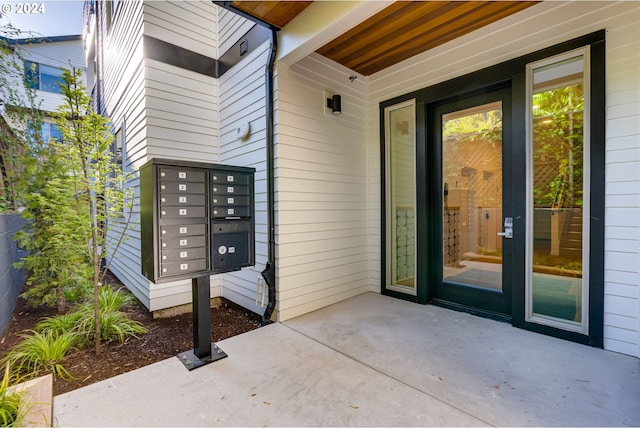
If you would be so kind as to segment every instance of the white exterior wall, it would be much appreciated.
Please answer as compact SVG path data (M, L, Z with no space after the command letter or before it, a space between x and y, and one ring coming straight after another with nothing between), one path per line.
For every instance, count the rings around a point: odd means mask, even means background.
M640 40L637 36L637 27L640 22L640 2L544 2L427 52L370 76L368 117L371 123L367 133L369 160L371 251L372 268L379 266L380 248L376 234L379 230L380 216L379 102L477 70L605 28L607 71L606 83L607 123L606 141L605 298L604 348L640 357L640 109ZM379 284L376 272L372 271L371 284Z
M19 44L15 46L24 60L60 68L70 69L74 67L83 73L80 81L86 85L86 69L82 41L79 37L78 40L66 41L53 41L29 44ZM5 77L10 88L0 88L0 95L6 102L28 108L36 108L48 112L55 112L64 102L64 95L57 93L39 90L35 90L33 104L28 98L24 86L24 72L22 60L19 60L18 55L14 55L10 61L16 61L16 65L19 69ZM43 117L44 122L52 123L55 121L49 117ZM4 107L0 105L0 114L5 115ZM4 119L12 122L11 114ZM22 126L14 123L13 126Z
M153 157L216 163L219 159L218 144L218 82L215 78L153 60L145 59L145 99L147 130L146 137L147 161ZM217 58L217 8L210 2L186 2L182 1L168 2L150 1L144 3L144 34L212 58ZM182 280L159 284L150 283L150 311L190 303L192 298L191 280ZM211 280L211 297L221 296L220 279L214 276Z
M366 83L360 78L351 83L348 77L354 73L314 53L290 67L282 66L277 67L276 134L276 171L278 312L281 321L309 312L369 290L369 201L367 191L367 156ZM327 112L325 90L342 96L342 114L337 117Z
M241 61L220 77L220 162L224 164L256 168L254 185L255 203L254 213L255 225L255 266L222 275L222 296L243 306L261 315L265 309L262 305L262 295L263 287L257 285L267 260L268 253L266 155L266 111L265 72L269 54L269 41L248 53ZM250 127L250 135L244 139L236 139L236 129L242 123L248 123ZM245 33L233 32L238 38ZM257 290L261 293L256 304ZM237 27L247 29L245 24Z
M243 35L253 27L254 23L234 13L222 8L218 8L218 49L219 55L221 55L228 51Z
M116 132L124 122L126 154L125 167L134 172L153 157L206 162L217 162L219 158L218 141L218 84L214 78L143 57L143 35L147 35L212 58L217 58L217 7L210 2L171 2L149 1L145 2L118 2L118 8L113 19L110 36L105 39L105 50L111 57L105 59L105 97L109 114ZM154 284L141 275L139 212L139 201L136 197L132 220L133 227L129 229L125 240L112 263L111 269L151 311L191 303L191 282L187 280L158 284ZM219 278L211 277L211 297L221 296ZM137 177L131 184L139 197L139 185Z
M142 2L120 2L109 32L109 37L104 37L103 76L99 77L104 83L104 95L106 114L110 117L114 133L124 127L125 153L123 161L126 171L133 172L144 162L146 154L146 117L144 107L144 81L142 35ZM131 213L131 224L126 233L126 238L117 250L111 262L110 269L136 296L143 304L149 307L149 281L141 276L140 238L139 225L139 206L137 198ZM134 187L135 195L139 196L138 182L137 177L130 185Z
M640 79L640 43L634 32L640 17L640 2L545 2L373 75L348 81L353 72L314 53L292 65L276 65L276 216L278 299L276 308L279 320L289 319L366 291L380 291L381 185L379 102L465 74L604 28L607 32L607 137L605 295L605 348L640 357ZM267 41L218 80L154 61L139 59L143 33L215 58L231 47L253 24L206 2L119 2L120 6L136 9L134 21L122 28L123 48L128 62L126 68L112 66L112 78L118 82L109 93L112 119L116 125L126 119L127 159L135 169L154 156L256 167L256 267L212 277L212 296L221 295L259 313L264 309L255 303L256 284L267 257L264 70L268 55ZM135 281L139 296L154 310L190 302L191 295L188 281L157 285L151 284L139 274L139 236L133 231L114 270ZM342 95L342 116L326 114L326 91ZM237 140L234 129L244 121L252 125L249 139Z
M147 160L153 157L163 157L173 159L195 160L205 162L217 162L219 158L218 147L218 79L153 60L145 59L145 102L147 122ZM211 58L217 58L217 8L211 2L180 2L150 1L144 3L144 34Z
M86 70L82 39L72 41L35 43L31 45L20 45L19 48L22 51L24 59L29 60L33 62L58 68L62 68L71 69L72 66L81 70L83 74L81 81L86 84L86 77L85 72ZM39 108L46 111L57 111L58 107L62 104L64 98L62 94L44 91L40 90L36 90L36 97L40 103Z

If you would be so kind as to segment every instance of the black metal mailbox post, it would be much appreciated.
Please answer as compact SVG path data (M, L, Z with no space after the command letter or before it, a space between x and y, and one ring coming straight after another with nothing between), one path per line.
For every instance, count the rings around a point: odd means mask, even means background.
M210 275L237 270L255 263L254 168L161 159L152 159L140 169L140 204L141 228L142 274L155 283L165 282L188 278L192 279L192 294L194 349L177 355L189 370L228 356L211 342L210 297Z

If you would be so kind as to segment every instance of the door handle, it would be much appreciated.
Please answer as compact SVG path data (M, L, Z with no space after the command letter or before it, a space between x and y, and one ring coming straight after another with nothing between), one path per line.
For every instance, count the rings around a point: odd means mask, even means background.
M511 228L505 228L505 231L503 232L498 232L497 234L498 236L502 236L506 238L511 239L513 238L513 229Z
M513 218L509 217L505 217L504 224L504 231L502 232L498 232L497 235L508 239L512 239L513 237Z

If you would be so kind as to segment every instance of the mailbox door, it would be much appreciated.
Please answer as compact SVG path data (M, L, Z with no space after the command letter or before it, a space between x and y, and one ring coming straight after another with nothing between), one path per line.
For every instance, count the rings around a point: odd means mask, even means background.
M159 260L159 277L181 276L186 275L191 276L209 269L208 224L207 170L200 168L165 165L158 165L158 185L157 189L158 195L157 219L159 231L159 247L157 256Z
M222 272L234 270L253 265L255 256L254 243L254 218L253 195L254 176L253 171L245 168L228 168L226 169L214 169L211 173L210 183L211 187L211 259L213 272Z

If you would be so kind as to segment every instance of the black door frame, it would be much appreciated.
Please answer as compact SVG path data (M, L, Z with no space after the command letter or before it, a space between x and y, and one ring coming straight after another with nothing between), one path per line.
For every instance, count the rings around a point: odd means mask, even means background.
M524 236L515 235L513 239L503 239L503 254L507 260L503 262L503 291L497 291L472 287L459 286L442 280L443 255L442 250L443 235L442 224L443 203L441 193L443 187L442 172L442 131L441 118L442 114L496 101L502 101L503 126L502 131L502 161L503 187L502 191L503 217L512 217L511 206L504 203L512 201L511 176L511 169L509 165L514 165L511 153L512 143L511 124L512 120L511 91L510 82L503 82L498 86L483 88L481 93L461 94L451 100L447 99L428 105L426 121L430 127L426 144L428 153L426 160L431 159L427 168L437 173L432 177L432 195L436 197L431 200L429 217L433 218L433 238L431 242L432 265L429 294L433 303L454 308L462 307L487 317L504 320L510 320L512 303L511 282L509 259L516 240L523 240Z
M593 195L604 195L605 187L605 30L601 30L509 61L384 101L380 103L381 197L381 290L383 294L424 304L432 301L433 271L429 268L435 255L428 243L434 241L441 216L429 203L440 193L440 172L430 169L428 160L430 143L428 132L429 115L435 105L484 92L488 89L512 86L512 159L525 159L526 71L527 64L568 51L589 45L591 54L590 82L591 88L590 134L591 142L591 191ZM416 212L417 296L412 296L388 290L386 286L386 244L385 147L384 108L415 98L416 106ZM584 335L525 321L525 289L516 285L524 280L516 277L504 278L515 285L512 291L511 322L513 326L597 347L603 347L604 311L604 214L605 210L603 198L592 197L591 201L589 281L589 335ZM526 168L513 168L513 181L524 184L513 188L511 207L503 207L504 211L510 209L514 219L514 234L523 236L526 232L526 188ZM516 245L508 255L504 254L503 263L512 263L514 272L525 272L525 245ZM451 304L450 307L474 313L474 308Z

